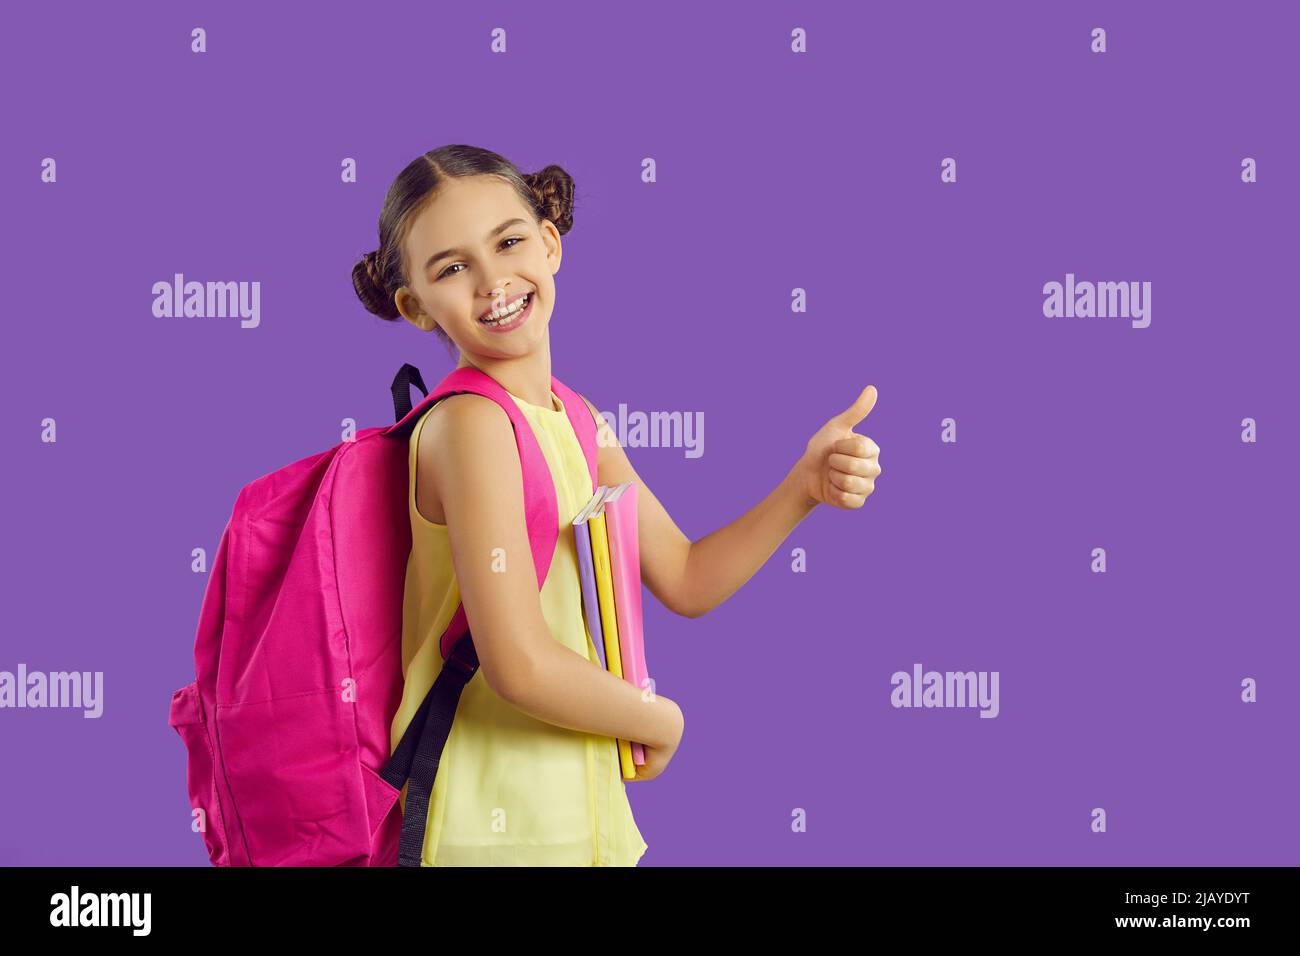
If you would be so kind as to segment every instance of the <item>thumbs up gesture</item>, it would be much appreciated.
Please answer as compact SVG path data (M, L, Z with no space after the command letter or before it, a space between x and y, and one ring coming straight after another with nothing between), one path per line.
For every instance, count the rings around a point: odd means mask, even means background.
M795 467L799 487L811 502L829 504L847 510L861 508L874 490L874 481L882 472L878 461L880 447L868 437L852 430L869 414L876 404L878 393L875 387L869 385L861 393L852 406L832 418L815 433L809 441L804 454Z

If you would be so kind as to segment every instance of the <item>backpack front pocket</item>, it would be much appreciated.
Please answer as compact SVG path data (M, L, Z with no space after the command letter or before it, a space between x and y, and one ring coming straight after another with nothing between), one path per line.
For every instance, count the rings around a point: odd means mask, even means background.
M228 840L214 773L214 750L197 685L195 681L173 693L169 711L169 723L178 733L187 751L187 788L192 808L192 820L198 820L205 846L211 862L215 865L229 865ZM197 816L193 814L195 810L202 812Z
M353 706L336 688L217 707L216 722L218 747L251 866L344 866L369 855L371 833L364 776L360 771Z

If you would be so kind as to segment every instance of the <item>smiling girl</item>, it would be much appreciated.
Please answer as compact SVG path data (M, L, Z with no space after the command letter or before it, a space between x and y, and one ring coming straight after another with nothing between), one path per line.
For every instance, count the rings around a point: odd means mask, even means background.
M672 759L684 730L682 709L663 694L648 694L602 667L583 617L577 559L570 522L592 495L590 472L563 403L553 390L549 333L564 236L572 226L573 179L557 165L526 175L493 151L453 144L420 156L402 171L387 192L379 223L379 248L354 266L352 283L368 312L433 333L458 352L457 368L476 367L509 392L538 439L555 485L561 527L552 564L539 592L525 518L521 464L509 416L490 398L468 393L447 396L422 415L411 434L409 509L412 529L403 618L404 697L390 729L395 747L443 666L438 640L463 600L480 666L463 691L434 782L421 865L636 865L647 847L631 814L614 738L644 743L647 762L636 769L636 781L656 778ZM850 408L828 421L808 442L803 455L767 496L739 519L695 542L685 536L639 476L596 407L582 396L598 427L598 483L637 482L641 574L645 585L666 608L696 618L724 601L749 580L801 520L821 502L848 510L862 507L880 473L878 445L851 430L875 405L877 391L869 385ZM507 555L506 571L493 564L494 553Z

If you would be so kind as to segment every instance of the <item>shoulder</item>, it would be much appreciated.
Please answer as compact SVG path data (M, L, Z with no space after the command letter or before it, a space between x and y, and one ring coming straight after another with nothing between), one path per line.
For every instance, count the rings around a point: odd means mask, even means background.
M419 455L424 456L433 454L436 449L445 448L452 450L472 444L476 449L487 451L503 448L514 450L513 428L508 415L497 402L485 396L474 393L458 393L441 400L427 413L421 425L419 440Z
M584 396L580 395L592 414L596 424L597 434L597 460L598 482L604 484L616 484L628 479L623 477L631 468L624 450L610 424L593 404Z
M437 403L426 415L425 431L432 426L443 428L463 427L466 423L484 425L498 421L510 428L510 420L504 409L494 400L483 395L470 392L466 392L448 396Z
M600 419L600 414L594 405L583 395L579 394L579 396L587 406L591 412L595 420L599 423Z
M589 410L597 426L598 430L607 426L607 425L600 412L593 403L580 393L575 392L583 401Z
M607 423L603 418L597 408L583 395L579 395L590 411L596 424L598 451L600 459L606 458L606 450L611 432Z

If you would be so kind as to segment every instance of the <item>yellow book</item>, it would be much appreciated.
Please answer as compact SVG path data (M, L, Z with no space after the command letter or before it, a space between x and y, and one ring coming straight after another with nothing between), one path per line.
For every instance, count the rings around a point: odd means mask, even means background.
M591 533L592 556L599 600L602 635L606 657L607 669L616 676L623 678L618 636L617 621L607 527L602 505L588 520ZM616 737L623 780L631 780L636 777L630 742Z

